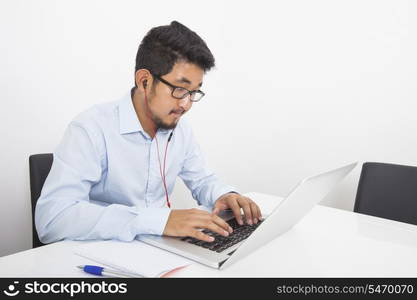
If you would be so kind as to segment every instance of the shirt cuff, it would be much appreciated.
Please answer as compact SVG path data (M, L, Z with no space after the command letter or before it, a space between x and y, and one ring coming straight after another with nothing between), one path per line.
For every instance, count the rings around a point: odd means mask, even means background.
M228 193L232 193L240 195L241 194L235 191L231 191Z
M169 216L171 211L169 208L142 208L138 209L137 222L137 234L146 234L163 235L164 230Z

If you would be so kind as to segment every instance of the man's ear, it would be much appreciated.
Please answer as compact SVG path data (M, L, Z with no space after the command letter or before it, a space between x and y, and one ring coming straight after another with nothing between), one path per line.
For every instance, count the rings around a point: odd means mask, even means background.
M150 72L146 69L140 69L135 72L135 83L139 90L145 91L143 90L152 83L152 77Z

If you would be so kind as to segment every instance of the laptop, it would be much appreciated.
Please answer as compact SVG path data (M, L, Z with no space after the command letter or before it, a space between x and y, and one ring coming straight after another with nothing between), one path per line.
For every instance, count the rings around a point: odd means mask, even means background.
M222 269L232 264L291 229L297 223L339 183L358 163L353 163L318 175L309 177L299 182L296 186L277 206L268 216L263 216L263 219L255 225L239 225L230 210L223 211L220 215L233 228L233 232L227 237L225 237L205 229L202 231L216 238L214 242L205 242L189 237L174 237L151 235L142 235L138 238L146 243L169 251L214 268ZM257 198L252 198L255 202Z

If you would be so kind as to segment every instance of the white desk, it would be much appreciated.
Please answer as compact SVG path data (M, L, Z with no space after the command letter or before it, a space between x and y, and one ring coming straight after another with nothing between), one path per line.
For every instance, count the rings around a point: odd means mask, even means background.
M368 216L318 205L310 213L288 232L272 241L240 261L221 271L196 263L176 273L177 277L417 277L417 226ZM73 250L84 242L64 241L14 254L0 258L0 277L89 277L89 275L79 270L74 266L89 263L86 259L73 254ZM279 202L281 198L259 194L249 194L252 198L257 200L263 211L268 212Z

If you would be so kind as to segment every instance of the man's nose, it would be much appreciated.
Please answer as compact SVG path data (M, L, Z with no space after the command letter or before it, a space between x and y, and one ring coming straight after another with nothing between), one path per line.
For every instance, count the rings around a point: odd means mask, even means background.
M179 106L186 111L187 110L188 110L191 105L191 97L192 96L188 95L187 96L179 100Z

